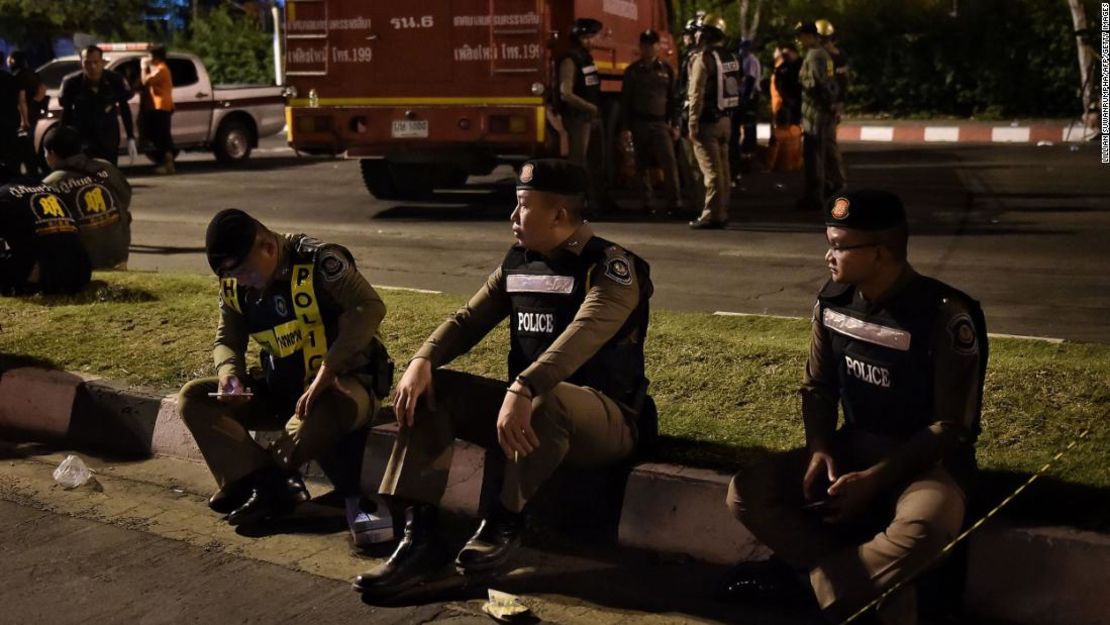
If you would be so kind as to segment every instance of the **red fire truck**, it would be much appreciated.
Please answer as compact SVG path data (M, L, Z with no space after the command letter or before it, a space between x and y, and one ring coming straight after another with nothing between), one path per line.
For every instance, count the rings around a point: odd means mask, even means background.
M530 157L559 155L567 149L559 120L551 108L551 95L557 87L555 62L568 47L567 33L577 17L600 19L605 28L595 39L593 54L603 80L603 136L595 138L597 163L612 175L621 74L638 56L638 34L649 27L661 33L664 58L674 62L677 53L669 32L670 10L667 0L289 0L286 6L285 51L287 82L294 92L287 111L289 144L300 152L339 155L360 159L363 179L370 193L382 199L411 198L429 194L434 187L462 185L468 175L484 175L501 163L518 163Z

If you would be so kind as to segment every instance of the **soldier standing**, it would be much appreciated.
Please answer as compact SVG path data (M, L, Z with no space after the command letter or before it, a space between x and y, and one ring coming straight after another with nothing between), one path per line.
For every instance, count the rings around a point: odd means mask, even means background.
M664 213L679 212L684 208L678 185L678 173L674 147L678 128L673 124L676 107L676 78L673 68L659 57L659 34L650 29L640 34L641 58L627 68L624 74L621 95L621 110L624 127L631 130L636 156L636 170L643 187L645 206L652 208L652 188L648 167L653 164L663 169Z
M835 135L836 126L835 121L836 84L833 62L822 47L816 25L811 22L797 24L796 33L805 53L799 77L802 88L802 115L803 147L805 167L805 188L803 197L796 206L799 210L820 210L824 204L827 188L826 180L828 143Z
M716 13L708 13L701 21L698 33L699 48L692 59L686 105L689 113L689 132L705 185L704 207L699 218L689 223L692 229L722 229L727 225L731 185L728 148L731 112L739 105L742 76L739 60L722 46L726 30L725 20Z

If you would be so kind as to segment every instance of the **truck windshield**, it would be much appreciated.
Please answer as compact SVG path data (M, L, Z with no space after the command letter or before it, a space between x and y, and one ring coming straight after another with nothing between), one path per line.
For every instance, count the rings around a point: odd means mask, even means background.
M79 60L56 60L48 63L40 67L37 71L41 80L48 90L55 90L59 88L63 79L68 75L81 69Z

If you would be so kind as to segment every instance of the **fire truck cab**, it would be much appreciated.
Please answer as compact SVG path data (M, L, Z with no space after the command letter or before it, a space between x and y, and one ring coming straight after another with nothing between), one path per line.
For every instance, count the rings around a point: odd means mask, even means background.
M290 146L304 153L340 155L360 159L363 178L369 192L382 199L414 198L430 194L433 187L461 185L469 175L487 174L499 163L518 163L531 157L565 155L566 145L550 96L557 88L555 63L567 48L569 31L576 17L600 19L605 28L595 39L593 54L603 80L603 136L595 138L597 165L611 170L621 75L638 56L638 35L649 27L662 34L664 57L675 63L676 50L669 32L669 2L659 0L291 0L286 4L285 55L287 81L294 93L286 113Z

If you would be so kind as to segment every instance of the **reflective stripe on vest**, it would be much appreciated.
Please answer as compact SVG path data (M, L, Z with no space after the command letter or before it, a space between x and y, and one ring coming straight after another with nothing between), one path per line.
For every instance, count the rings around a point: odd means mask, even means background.
M738 107L740 102L739 91L739 85L735 83L735 77L733 77L734 83L732 87L734 94L731 96L727 95L727 78L726 74L732 73L734 74L740 71L740 63L734 59L723 63L720 56L716 50L710 50L716 62L717 102L718 110L722 112Z
M292 271L291 292L296 319L278 325L269 329L251 334L253 339L276 358L285 358L302 350L305 366L305 383L311 382L321 366L328 349L325 327L319 309L313 285L313 264L295 264ZM223 278L221 282L221 298L239 313L244 314L239 304L236 278Z

